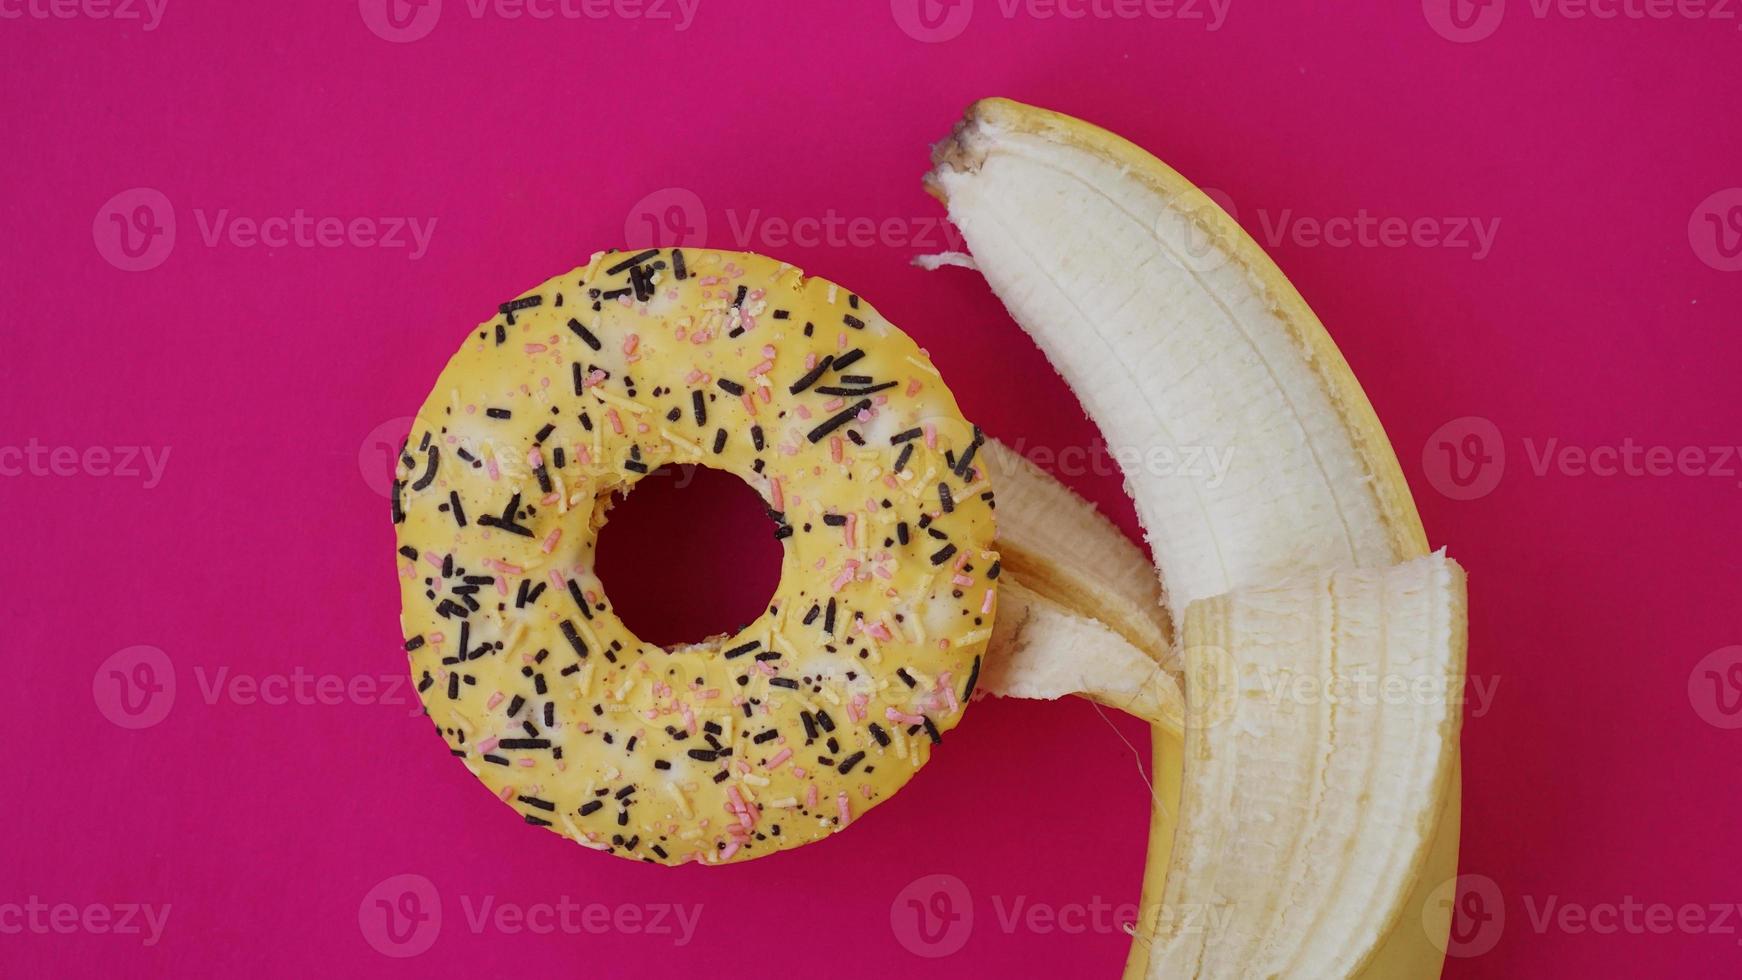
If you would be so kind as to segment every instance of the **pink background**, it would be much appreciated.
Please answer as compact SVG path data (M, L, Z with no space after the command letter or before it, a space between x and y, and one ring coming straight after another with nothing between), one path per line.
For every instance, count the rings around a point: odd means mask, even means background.
M169 0L160 23L36 15L1 20L0 453L8 609L0 703L13 721L0 802L0 974L232 975L760 975L764 967L834 976L1114 975L1129 939L1103 923L1077 936L999 921L1018 901L1057 909L1136 901L1144 856L1145 791L1127 747L1141 726L1070 704L981 703L918 780L843 838L729 869L658 870L596 855L524 827L449 757L401 690L276 706L207 687L240 676L398 677L404 667L377 427L411 413L466 329L516 293L680 207L712 246L766 250L861 291L931 350L969 414L997 436L1051 453L1094 444L1071 396L973 274L913 270L909 257L944 244L919 183L929 147L974 97L1001 93L1085 116L1132 138L1230 199L1253 234L1285 220L1294 232L1266 245L1331 328L1389 428L1435 544L1447 544L1472 573L1471 669L1493 695L1466 727L1463 872L1486 909L1447 976L1718 975L1742 964L1736 927L1596 934L1532 920L1548 903L1714 905L1742 900L1736 816L1742 670L1726 647L1739 643L1739 475L1598 475L1532 461L1545 445L1724 447L1742 435L1742 281L1703 214L1741 221L1742 161L1738 20L1580 18L1517 0L1460 36L1440 3L1233 0L1225 20L1004 17L995 0L925 36L911 3L702 3L686 31L670 21L476 18L453 0L425 38L392 44L373 4ZM231 216L434 217L429 248L207 245L200 228L226 208ZM594 934L473 932L467 906L559 902L619 907L701 903L692 942L634 927ZM1332 248L1292 222L1360 215L1499 221L1490 253L1443 245ZM18 928L31 897L74 906L171 905L160 942L95 928ZM145 447L170 454L156 484L80 462L33 475L4 449ZM177 238L155 269L126 272L111 219L152 199L173 209ZM831 213L894 224L878 241L776 244L760 217L823 219ZM404 892L427 878L443 920L395 947L371 899ZM159 723L132 731L108 671L134 677L136 646L156 648ZM766 594L766 575L671 617L679 633L721 626ZM914 937L906 897L975 917L934 947ZM1136 530L1115 475L1079 465L1066 479ZM672 488L646 514L744 515L742 497L705 507ZM1444 445L1492 460L1471 494L1449 480Z

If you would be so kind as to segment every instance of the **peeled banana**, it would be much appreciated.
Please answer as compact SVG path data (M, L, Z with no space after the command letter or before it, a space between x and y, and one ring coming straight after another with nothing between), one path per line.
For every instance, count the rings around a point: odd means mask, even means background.
M1458 701L1464 674L1465 595L1462 571L1444 556L1428 556L1425 534L1391 446L1354 376L1316 317L1264 252L1206 194L1140 148L1078 119L995 98L977 103L936 151L927 187L946 204L992 289L1073 388L1111 446L1231 452L1232 468L1215 483L1183 471L1129 465L1124 473L1159 571L1185 683L1183 733L1155 726L1156 790L1141 920L1126 973L1131 976L1438 976L1446 937L1424 929L1418 906L1456 868ZM1062 542L1000 505L1000 538L1027 535L1036 542L1035 578L1063 606L1102 596L1098 613L1079 605L1079 615L1132 628L1128 610L1161 587L1146 568L1144 586L1108 585L1107 569L1051 557ZM1326 684L1347 668L1418 682L1443 693L1438 701L1353 703L1273 687L1283 673ZM1080 674L1116 669L1122 658L1102 646ZM1215 935L1181 928L1187 921L1225 923ZM1042 677L1072 676L1053 653ZM1215 907L1217 916L1175 915L1191 905Z

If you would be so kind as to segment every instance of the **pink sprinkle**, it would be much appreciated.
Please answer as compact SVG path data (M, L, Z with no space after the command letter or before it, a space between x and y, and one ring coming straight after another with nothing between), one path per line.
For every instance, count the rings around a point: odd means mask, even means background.
M498 480L500 476L499 468L493 454L486 460L486 469L492 482Z
M741 401L748 413L753 416L756 415L756 405L751 393L747 392L741 396Z
M922 428L924 433L925 444L928 448L935 449L937 442L937 434L935 424L927 422Z
M989 614L992 610L995 593L993 589L987 589L984 594L981 610L982 614Z
M503 802L510 802L516 793L513 787L504 786L498 795Z
M639 335L631 332L625 339L622 346L623 352L627 355L631 355L635 353L639 344Z
M686 384L694 384L705 379L706 375L698 369L692 369L685 377Z
M792 753L789 748L784 748L763 765L765 769L772 770L777 768L788 759L791 757Z
M505 578L497 578L495 582L495 587L499 594L499 595L506 596L508 591Z
M805 360L805 367L807 371L815 368L817 362L817 358L814 352L807 354Z
M801 404L797 407L796 412L801 419L808 419L812 418L812 414L806 405Z
M736 840L732 840L720 853L720 858L722 861L730 858L740 849L740 843Z
M517 760L517 764L522 767L530 768L535 765L535 760L531 758L522 758Z
M974 584L974 578L959 573L952 576L952 583L957 586L962 587L967 587Z
M495 751L499 744L499 739L493 737L479 743L477 747L479 752L483 754L489 753Z
M443 556L439 556L433 553L426 552L424 556L425 560L436 568L442 568L444 563Z
M749 377L759 377L771 371L774 367L774 362L771 360L764 360L746 372Z
M578 462L584 465L591 465L592 459L589 447L581 445L576 445L576 455Z
M539 343L528 343L523 346L526 354L534 354L543 352L547 349L546 345Z
M621 419L615 408L607 409L607 418L613 429L616 434L621 435L625 432Z
M541 544L541 550L546 554L552 553L562 533L561 527L551 530L551 533L544 538Z
M499 705L505 696L499 691L493 694L487 702L487 709L493 709Z
M445 639L445 634L437 632L429 635L429 642L436 645L441 644Z
M825 411L833 412L837 410L845 404L844 398L838 396L830 399L823 407Z
M912 725L919 725L925 723L923 716L904 713L893 707L887 707L886 712L886 718L891 721Z
M542 454L539 448L535 446L528 451L527 460L529 466L536 469L543 465L543 459Z
M838 592L855 577L859 561L850 559L845 564L842 570L832 583L832 591Z
M552 586L559 590L565 589L566 585L559 571L555 569L551 569L548 573L548 578Z
M807 808L815 808L817 804L817 797L818 793L816 785L813 783L807 788L806 801Z
M849 798L846 792L842 792L837 794L837 804L840 826L846 827L850 821L850 815Z
M856 531L858 519L858 513L848 514L847 521L844 527L845 533L845 546L849 548L856 548Z
M775 510L780 511L785 511L784 498L784 493L782 487L782 479L777 477L771 480L771 502Z
M843 441L838 437L830 437L830 450L831 460L836 463L842 462L843 458Z
M919 379L915 378L910 380L905 392L908 397L912 397L918 394L922 387L923 387Z

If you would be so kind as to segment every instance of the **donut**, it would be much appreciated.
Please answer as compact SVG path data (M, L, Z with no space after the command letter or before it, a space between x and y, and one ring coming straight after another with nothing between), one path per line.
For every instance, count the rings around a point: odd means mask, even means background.
M999 560L994 548L994 499L977 429L966 421L926 352L855 293L765 256L688 248L596 253L588 264L506 303L466 338L417 415L396 465L392 494L405 651L427 713L454 756L527 822L618 856L664 865L738 862L818 840L847 827L906 783L963 716L996 615ZM762 615L734 633L666 649L643 642L619 619L595 570L595 542L612 504L650 473L670 464L701 464L736 475L760 493L783 554L780 580Z

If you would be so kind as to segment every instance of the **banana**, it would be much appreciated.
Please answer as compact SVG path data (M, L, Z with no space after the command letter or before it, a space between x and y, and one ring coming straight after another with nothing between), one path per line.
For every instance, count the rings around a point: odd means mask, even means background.
M1457 713L1447 707L1462 689L1465 624L1462 571L1442 557L1428 558L1425 534L1390 443L1342 356L1310 309L1262 250L1207 195L1142 149L1082 121L1005 100L984 100L935 151L927 188L945 202L989 285L1073 388L1111 446L1125 463L1127 486L1150 541L1171 622L1179 625L1188 708L1184 737L1155 727L1156 789L1141 920L1126 971L1129 976L1435 976L1446 939L1407 912L1455 870L1458 820ZM1395 673L1445 683L1445 703L1330 708L1254 698L1252 686L1284 669L1309 673L1375 664ZM1232 453L1232 466L1218 481L1167 463L1210 448ZM1191 903L1208 904L1215 934L1192 933L1183 926ZM1094 592L1092 569L1065 564L1054 569ZM1023 534L1001 511L1001 535Z

